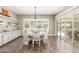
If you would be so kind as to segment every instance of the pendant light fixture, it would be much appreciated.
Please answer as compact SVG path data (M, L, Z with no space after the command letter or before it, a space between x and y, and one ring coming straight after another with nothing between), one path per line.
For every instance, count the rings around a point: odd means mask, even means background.
M36 10L37 7L36 6L34 7L35 11L34 18L37 19Z

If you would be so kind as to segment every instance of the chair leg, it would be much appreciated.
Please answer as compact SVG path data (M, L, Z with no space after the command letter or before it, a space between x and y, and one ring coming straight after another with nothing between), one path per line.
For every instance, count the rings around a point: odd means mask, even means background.
M47 38L47 47L49 47L49 43Z
M34 47L34 41L32 41L32 47Z
M44 48L49 47L49 44L48 39L45 39L44 42Z
M39 42L39 48L40 46L40 40Z
M27 42L27 47L28 45L28 40Z

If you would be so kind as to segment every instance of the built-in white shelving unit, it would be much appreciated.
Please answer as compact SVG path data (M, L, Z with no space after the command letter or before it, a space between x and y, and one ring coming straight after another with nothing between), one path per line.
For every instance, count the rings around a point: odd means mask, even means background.
M0 46L1 46L6 43L11 41L20 36L21 36L21 30L18 29L18 24L17 19L11 18L12 17L8 17L1 15L0 16Z

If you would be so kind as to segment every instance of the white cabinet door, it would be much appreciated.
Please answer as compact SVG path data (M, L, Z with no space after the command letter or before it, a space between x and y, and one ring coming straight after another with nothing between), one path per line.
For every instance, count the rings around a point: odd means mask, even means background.
M2 44L2 33L0 33L0 47Z
M21 30L16 31L18 32L18 36L21 36Z
M12 40L12 32L8 32L8 42Z
M15 39L17 36L17 31L14 31L15 35L14 36Z
M14 30L12 33L12 40L15 39L16 33Z
M3 40L2 44L4 44L8 42L8 32L4 32L3 35Z
M20 31L18 29L17 34L19 38L20 35Z
M20 35L20 34L19 30L17 30L16 35L18 38Z
M17 29L16 34L16 38L19 37L19 33Z

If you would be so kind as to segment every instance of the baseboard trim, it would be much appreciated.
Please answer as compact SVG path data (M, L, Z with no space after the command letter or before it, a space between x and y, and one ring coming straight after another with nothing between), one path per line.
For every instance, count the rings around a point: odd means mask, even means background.
M48 34L48 36L56 36L56 34Z

